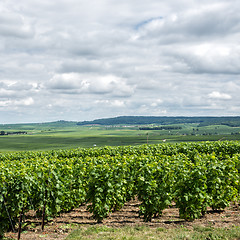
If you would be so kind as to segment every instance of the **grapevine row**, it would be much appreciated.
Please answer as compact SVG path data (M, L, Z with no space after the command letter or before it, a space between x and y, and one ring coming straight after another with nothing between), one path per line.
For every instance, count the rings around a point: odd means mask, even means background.
M88 149L61 150L45 152L24 152L0 154L0 237L7 231L15 227L21 214L34 210L45 218L55 216L61 212L70 210L82 204L89 203L88 210L99 223L112 212L121 209L126 202L137 197L141 203L139 213L146 221L150 221L155 216L161 216L163 210L170 206L173 201L179 209L180 217L187 220L193 220L206 214L207 206L215 210L224 209L232 201L238 201L239 197L240 144L236 142L205 142L200 143L165 144L155 145L144 145L137 147L109 147Z

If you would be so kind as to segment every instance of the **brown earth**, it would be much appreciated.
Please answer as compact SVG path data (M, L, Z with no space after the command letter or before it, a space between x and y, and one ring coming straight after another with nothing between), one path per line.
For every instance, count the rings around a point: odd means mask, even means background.
M192 229L195 226L209 227L210 226L218 228L219 227L224 227L229 228L233 226L240 226L240 210L233 204L222 212L214 212L209 209L207 213L203 218L195 220L191 222L180 219L179 216L178 209L174 207L169 208L164 210L162 217L153 218L151 222L146 223L138 216L139 206L139 202L135 200L127 203L125 205L121 210L110 214L108 218L104 219L103 223L99 224L92 218L90 213L86 211L86 206L82 206L67 213L62 213L61 215L46 223L44 231L41 231L41 219L37 218L33 212L27 213L25 221L26 225L21 235L21 240L50 240L57 239L61 240L65 239L70 232L75 228L93 226L107 226L111 227L134 226L144 225L151 227L172 228L183 227ZM17 239L17 233L10 232L5 235L14 239Z

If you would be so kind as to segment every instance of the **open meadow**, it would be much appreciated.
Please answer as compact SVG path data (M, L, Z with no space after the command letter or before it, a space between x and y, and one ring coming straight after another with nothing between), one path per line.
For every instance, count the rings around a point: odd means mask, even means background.
M156 144L166 142L180 142L203 141L234 140L240 140L240 127L232 127L224 125L212 125L199 127L196 123L175 124L164 126L162 130L139 130L143 126L135 125L97 126L93 125L87 126L80 126L73 122L58 121L51 123L0 125L0 131L11 132L23 131L28 134L22 134L0 135L0 151L16 151L41 150L66 149L82 147L86 148L108 146L119 146L149 144ZM164 127L174 127L177 129L164 129Z

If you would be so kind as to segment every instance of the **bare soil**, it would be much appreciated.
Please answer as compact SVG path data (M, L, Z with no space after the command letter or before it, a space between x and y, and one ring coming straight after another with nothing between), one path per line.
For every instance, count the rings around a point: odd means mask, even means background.
M164 210L162 217L153 218L151 222L146 223L138 214L140 204L137 200L133 200L125 204L125 205L121 210L110 214L108 218L104 219L102 223L98 223L92 218L90 213L86 211L87 206L82 206L67 213L62 213L60 216L53 219L46 223L44 231L41 230L41 219L36 217L34 212L29 212L26 216L25 221L26 225L21 235L21 240L52 240L56 239L61 240L65 239L72 230L80 227L97 226L122 227L123 226L138 226L143 225L156 228L172 228L183 227L192 229L194 226L211 227L224 227L229 228L233 226L240 226L240 210L233 204L222 212L214 212L209 209L206 215L200 219L195 220L191 222L180 219L178 211L174 206ZM17 233L9 232L6 237L17 239Z

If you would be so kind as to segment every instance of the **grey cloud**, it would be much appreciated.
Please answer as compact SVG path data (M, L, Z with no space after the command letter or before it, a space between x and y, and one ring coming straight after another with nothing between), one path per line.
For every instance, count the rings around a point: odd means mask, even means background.
M38 88L37 87L37 85L33 83L23 83L17 82L15 83L14 83L8 86L9 91L10 90L21 91L25 90L23 91L28 91L34 89Z
M14 97L15 96L15 92L13 91L11 91L0 88L0 99L5 99L10 97Z
M218 47L218 45L210 44L205 45L207 46L201 46L196 45L191 47L180 48L175 50L169 50L168 54L173 57L173 63L171 67L172 71L187 72L201 73L220 74L240 74L240 50L238 46L229 46L222 44Z
M5 82L1 81L0 82L0 88L7 88L8 86Z
M39 86L36 84L29 84L25 83L21 84L17 83L12 83L14 84L7 84L9 85L3 84L1 84L0 87L0 100L4 101L2 103L9 105L32 105L34 101L32 101L34 95L35 97L36 95L36 94L39 90L38 91ZM28 100L30 99L31 101ZM27 104L30 103L32 104Z
M58 71L61 73L69 73L73 72L78 73L93 73L104 72L105 68L106 70L106 65L103 63L99 61L95 60L90 60L88 61L84 60L80 61L76 61L70 60L70 61L62 63Z
M169 16L156 18L147 20L145 24L144 23L140 24L139 35L140 38L158 38L161 43L169 44L169 43L186 41L195 40L199 40L199 38L206 38L217 37L228 34L238 33L240 29L240 18L237 13L239 10L239 4L224 4L217 7L213 4L209 3L203 8L196 8L191 11L177 11Z
M6 37L26 38L28 38L33 37L34 33L34 32L31 25L20 15L7 12L2 12L0 18L0 35Z
M60 74L53 76L47 84L46 82L46 86L52 89L61 89L66 90L80 88L82 84L84 83L79 81L81 81L75 73L75 75L71 74L67 75L68 74L58 75Z
M94 44L91 46L88 45L90 44L84 43L85 45L82 44L82 47L80 42L79 44L76 45L78 46L71 46L70 52L74 55L75 55L88 58L93 59L100 55L99 49L97 49L95 44Z

